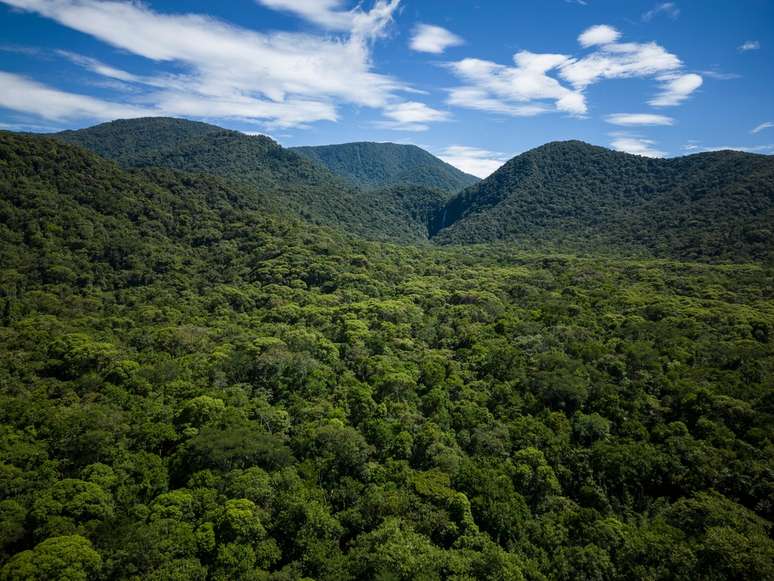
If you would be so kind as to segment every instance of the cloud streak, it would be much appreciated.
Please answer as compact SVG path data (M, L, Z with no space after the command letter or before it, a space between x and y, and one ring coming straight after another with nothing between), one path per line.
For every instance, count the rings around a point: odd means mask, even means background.
M759 41L755 40L747 40L743 44L739 46L737 50L740 52L744 52L756 50L760 50L760 45Z
M383 114L389 120L376 122L376 126L381 128L406 131L425 131L429 129L427 123L447 121L451 118L448 112L439 110L432 108L421 102L405 102L394 105L390 105L386 107Z
M507 157L500 153L478 148L458 145L448 147L438 154L439 158L465 172L481 178L485 178L493 173L509 160Z
M157 13L139 2L84 0L0 0L4 4L49 18L65 26L92 36L114 47L145 58L159 65L174 64L185 72L173 75L159 72L150 77L140 77L80 55L62 55L97 75L147 87L136 98L136 108L158 110L169 114L213 116L259 121L271 127L291 127L322 120L335 121L339 104L381 108L393 105L401 100L397 93L407 88L394 78L373 71L370 42L384 33L400 0L376 0L370 10L341 11L341 1L334 0L259 0L270 8L290 10L302 17L344 34L319 36L296 33L261 33L203 15ZM83 107L83 117L98 118L102 107L92 114ZM21 102L15 104L18 110L32 112Z
M666 107L678 105L687 99L703 84L703 80L700 75L693 73L682 75L668 75L660 77L663 82L662 90L659 95L650 100L648 103L655 107Z
M663 14L673 20L676 20L680 15L680 9L674 2L665 2L657 5L652 9L644 13L641 18L643 22L649 22L658 16Z
M658 149L655 141L635 136L631 136L623 134L613 136L615 137L611 143L611 147L616 150L635 155L647 157L659 158L666 157L666 153Z
M63 121L86 117L102 120L153 115L154 110L117 103L110 102L84 95L60 91L15 74L0 71L0 107L34 114L50 121Z
M622 113L608 115L605 119L608 123L621 126L670 126L674 124L674 118L661 115L641 113L637 114Z

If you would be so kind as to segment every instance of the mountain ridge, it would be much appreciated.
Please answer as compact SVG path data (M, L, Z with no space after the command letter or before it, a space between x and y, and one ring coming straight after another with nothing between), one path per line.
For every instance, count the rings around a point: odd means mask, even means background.
M342 228L353 233L375 239L388 239L406 242L426 239L425 226L412 220L400 200L391 197L389 192L361 190L343 178L334 174L324 166L283 147L267 136L259 135L254 136L203 123L171 118L158 117L114 121L79 130L50 134L55 139L86 148L129 169L156 167L211 174L252 188L262 196L271 211L290 214L312 223ZM372 210L377 205L382 211L375 217Z
M708 152L667 159L650 158L614 151L575 140L545 144L514 157L485 180L461 192L449 201L432 239L442 243L460 243L506 241L590 250L613 248L659 256L721 260L743 257L769 260L774 256L770 223L774 223L774 157L734 151Z
M577 140L550 142L513 157L492 175L454 194L448 187L435 187L422 182L436 183L437 169L451 167L415 146L366 142L307 148L285 149L266 136L252 136L202 123L166 118L154 118L111 122L83 130L59 133L54 138L82 145L129 168L160 167L213 174L252 188L262 196L266 208L377 240L416 243L459 244L509 242L528 248L575 252L593 252L715 261L774 260L774 157L733 151L708 152L667 159L650 158L616 151ZM358 185L337 163L353 165L354 154L360 160L346 171L363 171L366 185ZM429 162L400 164L400 156L408 152ZM330 153L329 166L309 156L312 151Z
M360 141L338 144L294 147L290 149L321 163L333 172L347 178L358 186L370 189L398 185L423 186L454 193L479 181L477 177L465 173L416 145L387 142Z

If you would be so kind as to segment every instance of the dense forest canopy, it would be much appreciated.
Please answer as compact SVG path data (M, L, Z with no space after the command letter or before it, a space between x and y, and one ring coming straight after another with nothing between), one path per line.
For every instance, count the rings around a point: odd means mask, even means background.
M672 159L647 158L609 150L575 141L548 144L516 157L488 178L462 192L446 206L436 239L440 242L475 243L506 240L528 245L570 251L614 252L686 259L721 261L774 259L774 157L731 151L707 153Z
M79 145L117 162L125 168L165 168L206 174L223 178L253 191L252 197L261 196L265 210L296 217L317 224L340 227L350 232L376 239L388 239L398 241L418 241L427 239L426 224L414 222L406 208L387 191L362 191L323 166L282 147L268 137L261 135L248 135L202 123L160 117L114 121L83 130L62 132L54 135L56 139Z
M292 149L298 153L323 164L334 173L347 178L363 188L374 188L402 185L427 187L453 194L480 181L476 177L465 173L416 146L391 143L356 142L334 145L297 147Z
M744 247L726 263L559 253L508 243L472 246L397 245L358 238L354 232L311 224L270 204L276 192L261 182L197 164L167 164L171 153L150 152L150 162L117 164L57 139L0 132L0 579L300 580L410 579L490 580L774 579L774 267L763 258L771 237ZM621 173L633 177L662 163L674 164L688 196L713 198L735 166L750 196L748 211L759 210L760 186L768 177L766 159L720 155L665 162L621 157ZM435 231L444 193L395 185L388 197L415 233ZM464 222L502 204L485 180L475 212L456 201ZM269 143L224 135L225 158L257 143L283 160L284 152ZM521 160L491 179L506 181L522 172L544 181L548 169ZM656 211L658 181L649 194L639 186L620 194ZM181 141L221 134L197 125ZM562 154L551 163L566 163L553 178L558 179L577 164ZM621 206L601 199L599 216L612 216ZM698 191L699 175L716 175ZM253 175L274 171L267 160ZM597 171L578 159L578 171ZM139 134L137 156L148 147Z
M128 168L159 167L217 175L251 189L264 200L264 208L313 223L335 227L376 240L465 244L507 241L532 251L635 257L670 258L719 262L754 260L774 261L774 157L729 151L708 153L666 160L641 157L573 141L551 143L515 157L487 179L477 181L417 147L392 144L358 143L287 150L265 136L250 136L201 123L163 118L117 121L82 130L55 134L56 138L81 145Z

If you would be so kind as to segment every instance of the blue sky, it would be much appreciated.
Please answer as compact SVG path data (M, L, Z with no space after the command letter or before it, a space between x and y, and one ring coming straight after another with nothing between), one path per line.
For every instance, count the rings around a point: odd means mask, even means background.
M46 131L83 127L114 118L166 115L198 119L250 133L267 133L284 145L321 144L363 140L415 143L469 172L484 176L513 155L552 140L575 139L648 156L676 156L724 147L774 154L774 0L702 0L663 2L648 0L363 0L254 0L204 1L0 0L0 127L15 130Z

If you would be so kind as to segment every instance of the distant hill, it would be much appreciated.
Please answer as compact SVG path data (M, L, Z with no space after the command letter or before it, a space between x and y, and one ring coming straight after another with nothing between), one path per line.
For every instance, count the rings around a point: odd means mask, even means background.
M119 120L76 131L67 131L53 135L57 139L82 146L129 169L157 167L211 174L248 187L263 198L266 210L283 212L313 223L339 227L349 232L377 239L412 241L427 239L426 226L407 220L402 201L382 192L364 192L342 178L335 175L322 165L283 147L266 136L250 136L203 123L167 118L141 118L128 120Z
M707 153L672 159L653 159L617 152L576 141L550 143L517 156L485 180L478 181L416 147L391 144L361 143L287 150L265 136L251 136L202 123L166 118L150 118L112 122L81 130L55 134L56 139L80 145L131 170L154 173L154 168L205 175L219 179L262 211L286 215L372 239L412 243L432 241L441 244L515 242L522 248L717 261L774 260L774 157L730 151ZM451 193L462 183L472 184L456 194Z
M346 178L361 187L368 188L379 188L389 186L421 186L451 193L455 193L478 182L478 178L463 172L416 146L390 143L358 142L336 145L312 146L291 148L297 152L324 165L335 174Z
M550 143L515 157L488 178L458 194L443 209L433 234L436 241L443 243L475 243L507 240L527 245L574 250L598 250L690 259L728 260L774 259L774 157L730 151L707 153L672 159L653 159L617 152L576 141Z

